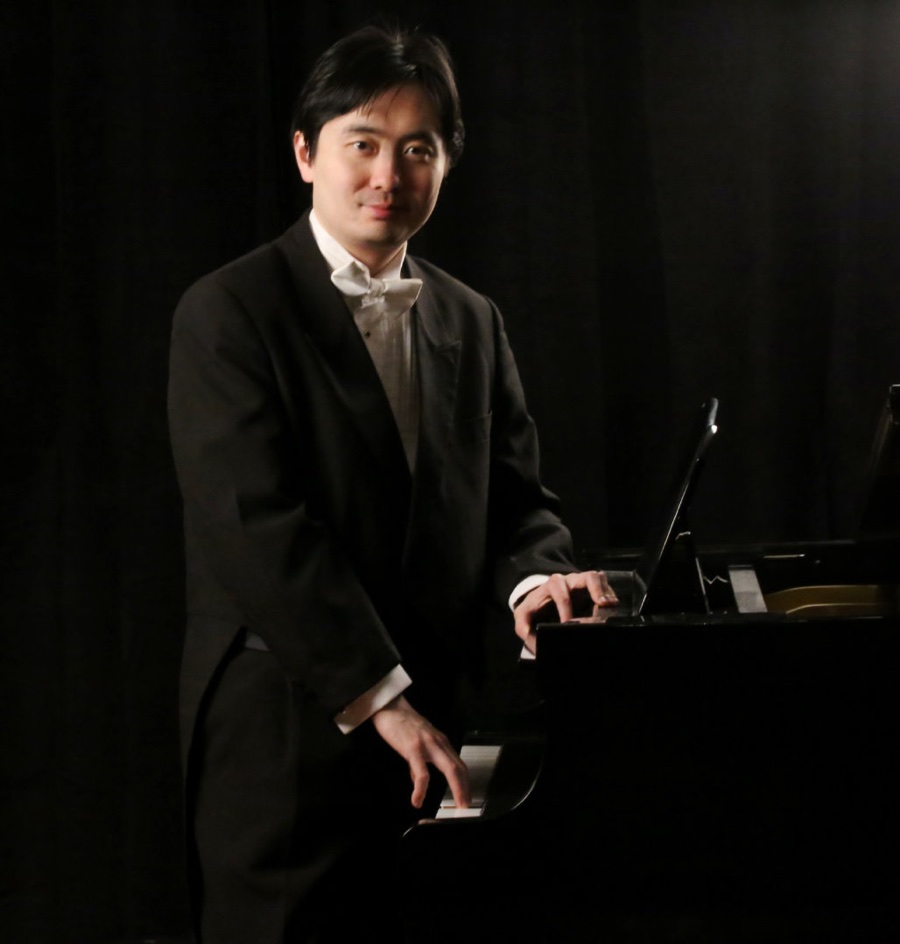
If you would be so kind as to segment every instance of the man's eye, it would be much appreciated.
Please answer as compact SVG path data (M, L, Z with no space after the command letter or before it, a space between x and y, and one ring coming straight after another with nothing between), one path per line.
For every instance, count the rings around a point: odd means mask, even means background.
M368 142L364 141L355 141L351 143L351 148L357 151L364 152L370 150L371 146Z
M430 147L423 145L411 145L407 148L406 153L415 158L422 160L426 160L432 157L433 152Z

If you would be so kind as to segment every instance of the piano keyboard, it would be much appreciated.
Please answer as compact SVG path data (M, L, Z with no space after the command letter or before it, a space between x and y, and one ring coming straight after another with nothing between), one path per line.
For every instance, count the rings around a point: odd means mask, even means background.
M448 788L437 812L435 819L468 818L479 817L483 813L489 784L501 752L502 745L464 744L460 752L461 757L468 767L471 797L470 806L464 809L456 807L452 794Z

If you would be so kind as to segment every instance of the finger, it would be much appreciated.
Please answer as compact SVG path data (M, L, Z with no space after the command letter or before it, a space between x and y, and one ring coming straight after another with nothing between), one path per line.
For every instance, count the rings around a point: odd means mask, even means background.
M421 808L424 802L430 778L427 765L422 757L418 755L413 755L409 760L410 775L413 783L413 788L411 798L411 803L413 807L417 809Z
M592 600L599 605L613 605L619 602L616 593L610 584L606 573L602 571L591 571L585 572L586 584Z
M577 586L583 586L583 576L579 574L570 575L573 579L571 585L566 577L555 573L544 586L556 605L560 621L565 622L573 617L573 612L570 593Z
M529 637L533 636L531 620L533 612L523 605L516 609L514 629L517 636L527 645L529 645Z
M471 795L469 783L467 778L463 778L455 774L451 774L447 779L447 782L457 808L468 808L471 801Z
M448 746L448 750L438 750L432 758L432 761L445 777L457 808L467 808L471 801L471 794L468 769L466 765L453 749Z
M565 593L559 592L554 592L553 597L558 613L560 622L566 622L572 619L573 615L573 610L570 596L567 589Z
M569 593L564 577L560 574L556 574L549 577L547 581L528 594L514 611L514 626L516 634L525 642L528 647L533 649L533 638L535 618L538 614L552 603L559 613L561 604L565 606L569 598Z
M531 624L532 613L521 606L516 611L514 625L514 629L515 633L529 651L536 655L536 635Z

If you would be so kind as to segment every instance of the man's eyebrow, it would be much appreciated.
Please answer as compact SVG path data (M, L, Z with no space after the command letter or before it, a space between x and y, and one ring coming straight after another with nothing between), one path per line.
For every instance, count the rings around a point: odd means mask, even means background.
M345 135L356 134L360 133L377 134L383 133L377 127L363 124L354 124L343 128L341 133Z
M371 134L377 136L384 136L385 133L383 129L375 126L363 124L353 124L342 129L341 134L345 136L357 134ZM418 140L425 140L436 142L440 136L434 131L427 129L421 129L403 135L401 141Z

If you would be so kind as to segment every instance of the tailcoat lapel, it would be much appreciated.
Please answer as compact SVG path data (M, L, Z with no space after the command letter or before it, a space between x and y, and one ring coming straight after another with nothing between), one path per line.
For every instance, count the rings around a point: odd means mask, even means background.
M309 226L308 215L304 216L276 242L287 263L297 298L301 323L320 355L324 374L333 392L344 404L379 465L383 468L388 481L409 488L410 474L400 436L390 406L374 365L344 300L331 282L328 266L317 247Z
M426 277L411 258L407 264L411 275L423 279L423 287L416 305L415 332L420 398L420 420L418 446L407 546L407 559L413 551L416 534L427 523L429 512L441 494L445 459L452 428L457 392L461 340L450 324Z

